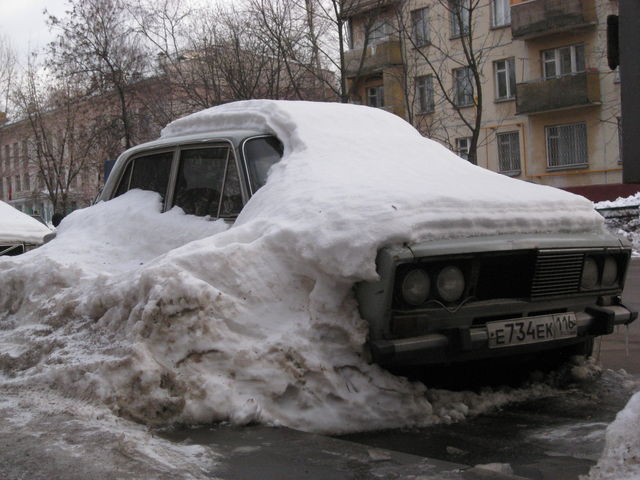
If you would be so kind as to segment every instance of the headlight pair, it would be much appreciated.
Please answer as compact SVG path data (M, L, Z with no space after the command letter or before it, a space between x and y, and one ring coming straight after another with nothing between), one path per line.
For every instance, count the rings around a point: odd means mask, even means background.
M431 297L432 283L431 278L425 269L416 268L409 271L404 277L401 290L404 301L409 304L414 306L418 306L424 303ZM450 265L439 270L435 277L435 292L440 299L448 303L455 302L461 298L465 289L465 280L464 275L460 268L456 266Z
M604 288L610 288L615 286L618 281L618 262L613 256L609 255L603 258L600 263L594 256L587 256L584 261L581 282L581 286L582 290L592 290L600 286Z

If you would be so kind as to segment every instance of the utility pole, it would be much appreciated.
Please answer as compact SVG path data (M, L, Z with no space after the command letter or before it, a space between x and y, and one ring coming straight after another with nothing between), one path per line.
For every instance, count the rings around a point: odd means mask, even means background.
M620 0L619 7L619 39L621 94L622 138L623 184L640 184L640 96L637 91L640 83L640 57L637 52L640 44L640 0Z

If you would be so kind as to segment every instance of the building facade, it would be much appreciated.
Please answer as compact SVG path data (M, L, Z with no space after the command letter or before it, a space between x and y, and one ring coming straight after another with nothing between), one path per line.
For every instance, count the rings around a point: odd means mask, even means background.
M347 12L351 37L345 63L353 101L387 109L405 118L423 133L467 157L475 145L473 160L480 166L524 180L563 188L590 185L622 183L622 168L620 152L620 89L618 72L608 69L606 53L606 17L619 11L616 0L368 0L358 2Z

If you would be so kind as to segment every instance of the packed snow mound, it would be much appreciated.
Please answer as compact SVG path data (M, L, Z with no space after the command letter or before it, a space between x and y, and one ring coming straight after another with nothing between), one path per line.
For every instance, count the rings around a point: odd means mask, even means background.
M627 197L619 197L615 200L611 201L604 201L598 202L594 205L596 209L613 208L619 207L636 206L640 205L640 192L635 194Z
M420 135L396 116L365 107L291 102L251 101L217 107L170 124L163 135L177 135L218 128L263 128L278 135L286 146L283 160L273 168L266 185L249 201L234 226L185 214L179 207L163 214L158 194L135 190L110 201L74 213L63 220L55 240L21 257L0 259L0 388L8 385L19 391L45 387L77 400L105 406L122 415L149 424L231 422L259 422L313 431L338 432L422 425L458 419L514 397L498 393L459 397L436 393L426 396L425 387L395 376L366 361L367 323L360 318L352 287L355 280L375 278L376 250L389 243L447 237L520 232L590 231L600 229L602 223L589 202L570 194L509 179L473 166Z
M606 433L604 451L596 466L592 468L587 480L640 480L640 392L637 392L629 401L626 407L618 413L613 423L608 426Z
M439 144L422 136L409 124L397 116L379 109L347 104L253 100L226 104L201 111L170 123L162 132L164 138L229 129L254 129L274 134L284 143L284 159L271 170L267 185L259 191L244 209L234 228L239 236L245 225L250 232L289 232L288 239L305 258L322 260L325 271L345 277L375 277L372 255L380 245L433 239L509 233L580 232L602 229L603 220L585 198L551 187L537 185L510 178L470 164Z
M0 200L0 242L23 242L31 244L42 244L45 235L51 233L51 230L38 221Z

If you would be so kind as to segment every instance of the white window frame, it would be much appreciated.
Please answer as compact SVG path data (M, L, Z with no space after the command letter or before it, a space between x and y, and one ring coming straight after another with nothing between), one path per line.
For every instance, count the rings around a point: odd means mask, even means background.
M429 20L429 7L424 7L411 11L412 35L412 38L416 46L428 45L430 43Z
M511 23L511 19L510 0L491 0L491 8L492 28L499 28L509 26Z
M366 87L367 105L376 108L384 108L384 85L375 85L377 86Z
M575 44L541 51L541 55L543 70L543 77L546 79L551 79L583 72L585 71L585 59L584 44ZM562 72L562 54L568 51L570 60L569 71ZM551 65L553 68L553 72L550 71Z
M520 153L520 132L516 130L514 131L502 132L496 133L496 141L498 153L499 165L499 170L501 173L512 174L518 174L521 172Z
M495 100L511 100L515 99L516 93L515 86L516 82L515 77L515 57L508 58L495 61L494 62ZM506 95L500 95L500 76L504 76L504 80L506 88ZM502 62L503 66L499 66Z
M456 145L456 152L462 159L468 160L469 158L470 147L471 141L471 137L461 137L455 139Z
M576 123L545 126L545 131L547 162L548 169L552 170L578 168L584 167L588 165L588 152L587 129L585 121Z
M455 38L469 33L470 31L470 14L471 0L449 0L448 4L450 15L451 36ZM460 29L460 25L458 21L457 10L460 9L460 18L462 25L462 30Z
M417 113L433 113L435 109L433 79L433 75L429 74L422 76L416 77L415 81L417 108Z
M470 67L462 67L453 70L455 101L456 107L465 107L474 105L474 89L472 72Z

